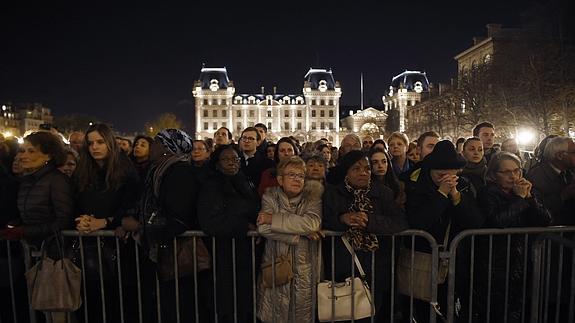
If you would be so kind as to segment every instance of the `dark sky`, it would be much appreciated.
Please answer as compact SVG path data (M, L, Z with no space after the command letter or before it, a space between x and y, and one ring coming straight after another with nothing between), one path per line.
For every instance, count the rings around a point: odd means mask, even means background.
M304 76L310 66L332 68L336 79L342 84L342 105L360 105L360 73L364 73L365 105L381 105L381 98L393 77L406 69L425 70L431 83L446 82L457 72L454 56L471 45L473 36L485 36L485 24L490 22L513 26L520 22L520 14L527 5L525 1L486 0L469 2L418 3L413 1L392 5L382 5L383 1L346 1L347 5L325 0L316 6L305 3L246 5L229 8L224 1L212 6L202 5L195 1L188 7L161 5L150 7L139 6L79 7L51 2L49 7L39 7L31 4L17 8L0 8L0 102L40 102L51 108L55 116L76 113L92 115L113 123L116 129L124 131L140 131L146 121L153 119L163 112L175 112L189 130L193 107L191 89L203 62L209 67L225 66L239 93L259 93L262 85L270 92L275 84L279 93L300 94Z

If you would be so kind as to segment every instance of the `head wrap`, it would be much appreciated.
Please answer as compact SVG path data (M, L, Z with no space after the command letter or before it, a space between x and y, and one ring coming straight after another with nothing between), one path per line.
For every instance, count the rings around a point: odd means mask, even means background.
M165 148L169 151L174 154L188 154L192 152L193 148L193 141L191 137L185 132L181 130L177 129L166 129L159 132L155 137L155 139L159 140Z

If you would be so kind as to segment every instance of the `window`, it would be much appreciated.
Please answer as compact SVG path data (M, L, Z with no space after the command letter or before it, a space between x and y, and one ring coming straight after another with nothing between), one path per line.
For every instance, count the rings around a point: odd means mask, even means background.
M315 100L311 100L311 105L316 105L316 100L314 99Z
M303 123L299 122L297 124L297 130L301 130L302 128L302 124Z
M222 127L226 127L227 129L227 122L222 122Z
M289 130L290 129L290 125L289 122L284 122L284 130Z
M320 105L324 106L325 104L325 100L322 99L320 102Z
M321 110L320 113L320 117L325 117L325 110Z
M254 126L254 122L252 121L250 122L248 122L248 127L253 127Z
M334 117L334 111L333 110L329 110L329 117Z
M238 110L237 113L237 117L242 117L242 115L241 110Z
M329 129L332 130L334 129L333 124L333 122L329 122Z
M269 122L267 124L268 131L272 129L272 124L273 123Z
M219 117L218 116L217 110L213 110L213 117L215 118Z
M236 127L236 128L238 131L239 132L243 131L242 130L242 124L241 122L237 122Z
M333 100L329 100L329 105L333 106L334 105L334 101Z
M284 113L284 117L289 118L289 110L285 110Z
M321 122L320 130L321 128L322 130L325 129L325 122Z
M226 99L222 99L221 104L223 105L227 105L227 100Z
M203 117L206 118L208 117L208 110L203 110Z
M314 110L310 111L312 112L312 116L311 114L312 117L316 117L316 111Z
M250 118L252 118L256 115L255 114L254 110L250 110Z
M208 130L208 122L204 122L203 124L203 128L204 130Z
M316 130L316 123L314 122L312 122L311 127L312 130Z
M227 110L222 110L222 117L227 117Z
M302 117L302 111L301 110L297 110L297 117L300 118Z
M217 130L218 129L217 122L213 122L213 130Z
M267 117L270 118L272 117L272 111L271 110L267 110Z
M203 100L203 105L208 105L208 100L206 99Z

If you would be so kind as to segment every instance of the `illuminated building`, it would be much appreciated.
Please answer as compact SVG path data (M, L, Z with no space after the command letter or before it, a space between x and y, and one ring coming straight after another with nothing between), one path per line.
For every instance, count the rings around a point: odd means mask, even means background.
M339 142L339 100L342 94L339 82L335 81L331 70L309 68L304 78L304 86L301 94L278 94L274 88L273 93L266 94L263 87L261 94L243 94L237 93L233 81L229 79L226 68L205 68L201 69L199 78L194 84L192 92L195 99L195 113L196 137L201 138L213 137L214 132L221 127L226 127L238 138L242 130L258 123L266 125L268 129L268 136L274 140L284 136L292 135L303 141L312 141L325 137L333 142Z

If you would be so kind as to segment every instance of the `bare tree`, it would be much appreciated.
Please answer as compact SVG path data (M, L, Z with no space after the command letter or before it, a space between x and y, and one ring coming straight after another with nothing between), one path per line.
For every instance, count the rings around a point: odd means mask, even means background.
M163 113L158 118L151 122L146 123L145 127L145 131L149 136L154 136L162 130L171 128L176 129L182 129L182 121L178 120L175 114L171 113Z

